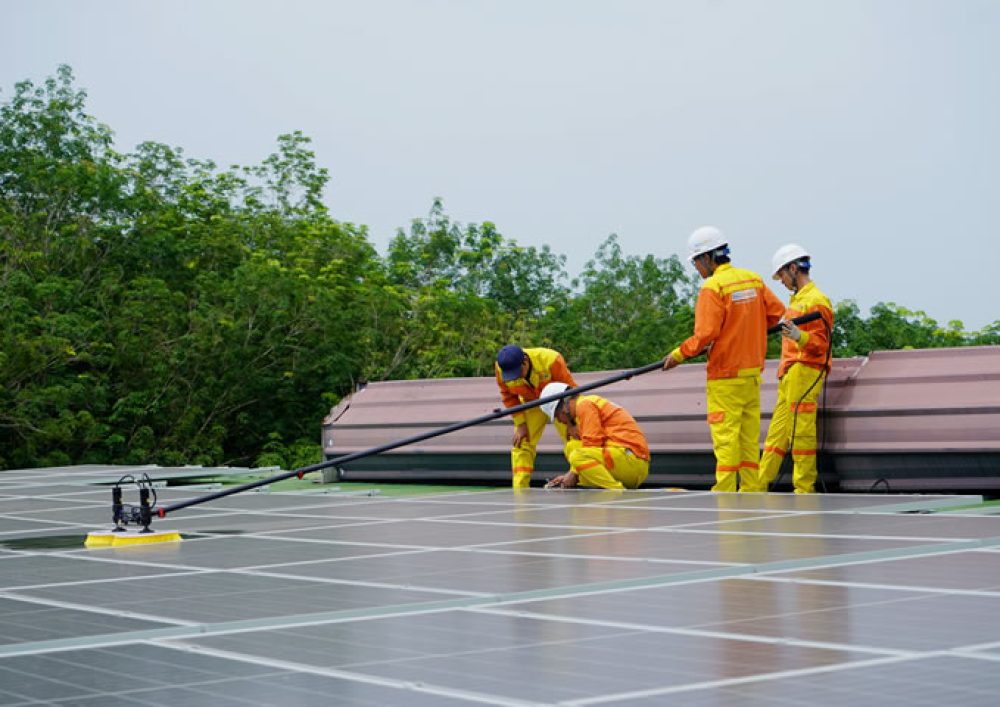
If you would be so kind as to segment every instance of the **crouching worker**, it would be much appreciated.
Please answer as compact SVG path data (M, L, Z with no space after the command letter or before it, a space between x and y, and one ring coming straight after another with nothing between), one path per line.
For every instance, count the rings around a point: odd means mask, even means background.
M545 487L573 488L579 486L613 489L636 488L647 478L650 456L648 445L640 428L634 419L624 408L596 395L581 394L568 396L559 400L546 403L540 407L550 420L557 421L578 433L579 443L567 445L566 452L571 470L549 481ZM565 383L553 382L544 387L541 398L565 392L569 387Z

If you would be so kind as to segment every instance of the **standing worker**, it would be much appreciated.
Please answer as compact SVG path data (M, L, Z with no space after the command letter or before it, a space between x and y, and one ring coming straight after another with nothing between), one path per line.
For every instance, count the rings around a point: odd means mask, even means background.
M767 345L767 329L781 321L784 305L756 273L731 266L728 241L719 229L706 225L694 231L688 239L689 257L704 281L696 303L694 333L664 359L663 370L670 370L685 360L703 353L708 346L707 381L707 420L710 427L716 461L716 482L711 490L733 492L738 490L741 477L745 486L757 488L760 423L760 386Z
M549 420L577 429L580 444L568 446L566 455L571 467L570 471L549 481L545 487L573 488L577 485L610 489L637 488L648 475L650 455L646 439L633 417L623 408L597 395L571 395L545 404L540 407ZM570 386L561 382L553 382L544 387L542 398L565 392Z
M796 493L813 493L817 474L817 403L825 378L831 367L831 333L833 329L833 310L830 300L810 279L811 257L799 244L788 244L778 249L772 259L773 279L778 280L793 293L782 324L782 351L778 372L778 396L761 459L757 491L765 491L777 476L782 462L791 444L793 458L793 485ZM812 312L820 312L821 319L798 326L788 320Z
M562 356L558 351L546 348L533 348L523 349L516 345L506 345L498 351L496 362L496 376L503 404L507 408L538 399L544 386L554 380L570 386L577 386ZM536 455L536 448L549 418L537 406L512 415L516 427L512 442L511 459L514 488L529 488ZM556 421L555 426L565 445L567 441L567 431L565 425Z

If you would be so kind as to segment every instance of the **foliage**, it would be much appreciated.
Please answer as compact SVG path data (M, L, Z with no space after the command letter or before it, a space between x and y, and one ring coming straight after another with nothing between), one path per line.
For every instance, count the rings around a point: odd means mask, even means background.
M66 67L40 87L21 82L0 113L0 297L7 304L0 313L0 466L27 466L85 462L227 463L252 461L275 434L285 441L310 436L328 406L349 390L362 363L366 327L372 283L381 283L383 266L363 230L331 220L321 200L327 173L316 166L306 138L297 133L279 137L277 152L257 167L218 170L210 163L184 159L181 150L147 142L129 156L111 150L111 132L83 113L84 94L72 87L72 75Z
M384 319L393 325L382 330L381 346L371 347L383 356L374 360L370 371L374 379L395 378L491 375L495 350L510 340L527 340L527 333L552 300L565 294L564 256L554 255L549 248L523 247L503 236L492 223L462 225L451 221L444 212L441 200L436 198L427 219L413 221L408 234L400 230L390 245L387 260L389 284L384 293L392 314Z
M278 433L271 433L260 454L255 461L255 465L259 467L276 467L284 469L298 469L318 463L323 460L320 447L309 439L298 439L287 445Z
M855 301L849 300L836 304L833 341L835 357L866 355L876 350L889 350L913 348L933 348L977 345L1000 344L1000 320L980 332L966 332L960 321L951 321L944 328L922 311L913 311L892 303L879 303L872 307L868 318L863 317Z
M661 260L653 256L627 256L623 254L617 236L612 234L600 245L594 258L587 263L580 277L573 281L574 293L565 293L546 314L540 324L543 340L556 346L574 368L609 369L639 366L661 358L692 332L694 315L692 306L698 287L676 256Z
M317 427L327 409L365 380L491 375L495 351L506 342L552 346L564 352L575 371L633 367L657 360L691 332L697 283L676 258L625 255L616 235L605 240L578 278L568 283L563 256L506 238L491 221L466 225L452 221L437 198L427 216L398 231L383 259L370 244L365 227L336 221L322 199L329 175L316 162L307 137L297 132L278 137L275 152L259 164L220 169L211 162L188 158L181 149L147 141L128 154L115 151L112 131L86 113L86 93L76 87L69 67L38 85L21 81L0 111L0 468L90 463L245 464L300 466L318 461ZM888 303L875 306L867 318L849 301L837 304L836 356L862 355L874 349L1000 344L1000 321L979 332L965 332L959 321L942 327L925 315Z

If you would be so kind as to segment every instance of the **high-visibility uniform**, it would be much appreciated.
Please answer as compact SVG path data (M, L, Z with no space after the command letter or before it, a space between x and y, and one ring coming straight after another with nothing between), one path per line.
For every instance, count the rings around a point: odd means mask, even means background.
M495 364L496 378L504 406L509 408L540 398L542 390L548 382L559 381L577 387L561 353L547 348L528 348L524 350L530 362L527 378L504 382L499 366ZM515 425L527 424L529 438L511 450L512 484L515 488L529 488L535 460L537 445L549 420L545 413L536 407L511 415ZM557 422L553 422L565 446L567 439L565 426Z
M766 330L780 321L785 307L757 273L725 264L718 265L713 274L704 280L696 303L694 333L670 354L679 362L698 355L708 347L707 382L707 420L711 431L716 461L716 483L711 489L715 491L737 491L740 477L756 484L758 470L760 421L760 383L767 349Z
M635 419L623 408L597 395L581 395L575 399L575 422L580 434L579 444L567 449L567 458L573 471L579 475L578 485L610 489L637 488L648 475L650 455L647 442Z
M802 324L799 342L784 337L778 373L779 380L778 397L766 439L760 464L759 487L753 490L765 491L778 475L781 464L791 443L793 459L793 485L796 493L812 493L817 476L817 404L826 376L830 369L830 334L833 328L833 310L830 300L811 281L792 296L784 319L789 319L815 311L820 312L822 319Z

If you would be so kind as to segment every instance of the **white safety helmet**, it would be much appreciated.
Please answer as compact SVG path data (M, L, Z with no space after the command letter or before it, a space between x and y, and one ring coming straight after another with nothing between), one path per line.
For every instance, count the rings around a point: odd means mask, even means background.
M772 279L777 280L779 271L787 265L803 258L811 258L810 254L801 246L794 243L790 243L779 248L774 254L772 258Z
M728 245L728 241L724 236L721 230L713 226L702 226L694 231L689 237L688 242L689 258L692 262L698 256Z
M543 389L540 397L543 398L559 394L571 387L564 382L554 381L547 384ZM546 414L550 421L554 420L556 409L563 399L548 401L539 407Z

